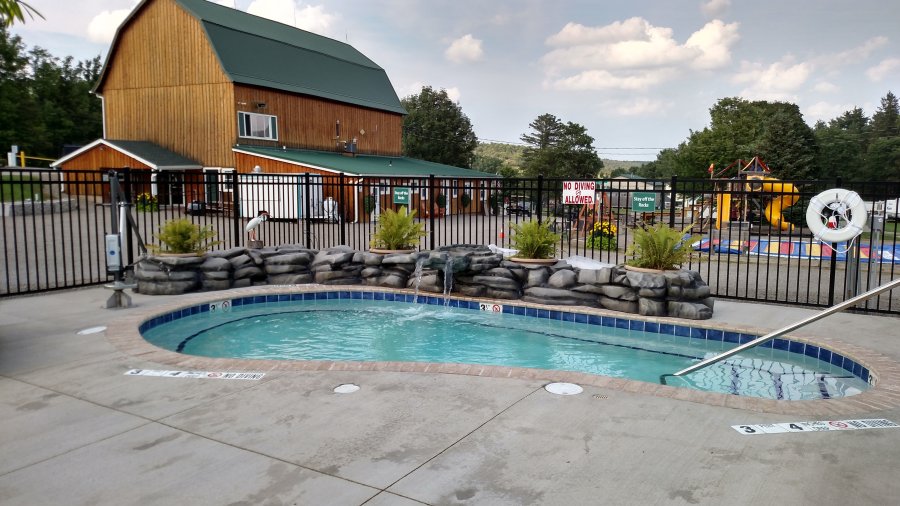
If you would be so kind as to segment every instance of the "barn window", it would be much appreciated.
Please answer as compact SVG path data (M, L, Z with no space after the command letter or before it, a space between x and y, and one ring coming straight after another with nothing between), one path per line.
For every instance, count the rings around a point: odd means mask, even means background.
M239 136L244 138L248 138L272 140L278 140L277 129L277 120L276 116L244 112L238 112Z

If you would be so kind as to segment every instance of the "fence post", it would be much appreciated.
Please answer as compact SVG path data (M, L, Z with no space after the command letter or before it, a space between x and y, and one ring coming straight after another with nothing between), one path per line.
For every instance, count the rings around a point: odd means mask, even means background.
M670 184L671 186L670 193L669 220L669 227L674 229L675 225L676 203L676 194L677 176L672 174Z
M436 210L435 206L437 197L435 190L435 174L429 174L429 199L428 203L430 210L429 214L430 218L430 225L429 223L430 230L429 243L426 248L432 251L435 247L435 214Z
M120 224L120 228L124 226L124 234L126 238L127 246L127 265L132 265L134 262L133 250L134 246L132 234L132 226L130 220L126 220L124 224ZM131 169L125 167L124 172L124 183L125 203L131 205L134 201L133 194L132 179L133 175Z
M346 197L345 190L345 175L342 171L339 175L339 193L340 199L338 203L338 218L340 229L340 245L346 245L345 232L346 213L345 198Z
M310 203L310 183L309 179L310 173L308 172L303 173L304 197L304 204L303 217L305 233L305 245L307 249L311 249L311 223L310 214L311 210Z
M542 223L542 204L543 180L544 178L542 174L538 176L537 196L536 203L538 224Z
M241 231L241 218L239 174L235 171L229 175L232 179L232 198L233 220L233 247L240 247L242 242Z
M835 249L835 243L830 243L831 252L830 265L829 285L828 304L829 307L834 305L834 297L836 285L836 278L837 256ZM842 184L842 179L839 175L836 179L836 188L840 188Z

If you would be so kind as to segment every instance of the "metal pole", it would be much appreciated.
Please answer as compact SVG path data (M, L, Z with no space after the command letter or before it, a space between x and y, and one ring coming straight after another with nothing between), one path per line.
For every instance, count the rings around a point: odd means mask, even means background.
M345 192L345 175L342 171L339 176L339 191L340 199L338 202L338 214L337 218L340 226L340 245L346 245L345 230L345 214L344 210Z
M242 242L241 223L240 188L240 181L238 172L236 170L229 175L232 179L232 190L233 229L233 242L232 247L240 247Z
M311 221L310 214L311 210L310 199L311 199L310 192L310 172L303 173L304 197L304 202L303 219L305 223L305 243L307 249L311 249L311 228L310 230Z
M900 277L879 287L847 300L804 319L769 333L761 337L698 363L675 373L671 376L680 376L691 373L759 345L838 312L890 290L900 287Z
M677 175L672 175L670 184L671 186L670 190L669 213L669 227L674 229L675 225L675 217L676 195Z
M542 204L543 194L542 196L543 188L543 182L544 178L541 173L538 177L537 186L537 197L536 201L537 213L537 217L538 223L542 223Z
M435 190L435 174L429 174L429 202L428 204L431 209L429 213L430 219L430 225L429 223L430 230L429 243L426 248L432 251L435 247L435 218L434 213L439 212L439 208L435 207L437 204L437 196Z

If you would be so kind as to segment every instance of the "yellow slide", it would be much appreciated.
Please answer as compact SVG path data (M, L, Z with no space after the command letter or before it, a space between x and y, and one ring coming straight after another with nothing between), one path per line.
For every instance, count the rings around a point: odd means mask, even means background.
M782 214L782 210L796 203L799 199L798 190L790 183L785 183L773 178L763 178L761 189L764 192L775 194L767 206L764 211L765 216L772 226L778 227L784 231L791 231L795 228L793 224L784 220Z

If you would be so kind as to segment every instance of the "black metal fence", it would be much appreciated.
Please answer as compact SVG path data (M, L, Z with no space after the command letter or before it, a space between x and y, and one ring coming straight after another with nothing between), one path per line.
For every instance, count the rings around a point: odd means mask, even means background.
M584 257L611 264L623 263L636 227L659 222L703 236L696 255L687 267L700 271L716 297L826 307L900 276L900 243L895 203L900 194L900 182L786 181L743 179L596 179L594 205L568 204L563 199L563 180L540 178L473 181L436 178L370 179L339 175L330 178L311 174L239 174L221 171L191 172L122 171L116 172L135 223L123 245L125 261L132 264L138 257L138 236L152 245L161 224L182 217L217 231L215 250L248 245L244 226L263 209L272 218L257 229L258 239L270 247L296 243L315 250L343 244L359 250L367 249L381 213L399 207L395 190L406 188L404 201L426 228L418 247L426 250L453 244L484 244L511 249L512 226L532 219L548 223L560 236L557 252L562 258ZM113 210L109 202L109 172L4 169L0 182L3 229L0 242L5 253L0 268L0 297L103 283L111 280L105 265L104 236L112 232ZM872 219L862 236L853 242L832 247L817 241L805 225L805 214L811 198L835 186L857 191L877 212L889 214L883 228ZM867 311L900 314L900 294L895 290L869 302Z

